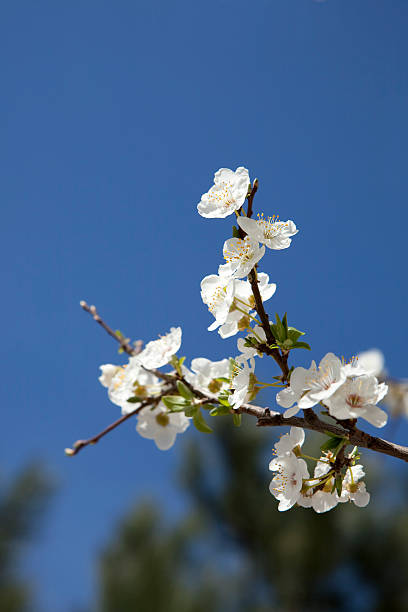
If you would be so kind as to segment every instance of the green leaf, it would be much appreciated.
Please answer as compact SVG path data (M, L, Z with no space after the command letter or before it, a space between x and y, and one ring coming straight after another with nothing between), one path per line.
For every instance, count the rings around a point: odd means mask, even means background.
M301 336L305 335L305 333L292 327L289 327L288 330L288 338L292 340L295 343Z
M194 417L194 416L197 412L199 409L200 408L196 405L188 404L185 408L184 412L187 417Z
M147 398L143 398L138 396L133 396L128 399L127 398L127 402L132 403L136 403L144 401Z
M234 225L232 229L232 234L234 238L240 238L240 233L238 228Z
M221 416L230 414L230 408L224 405L218 405L210 411L210 415L213 416Z
M300 348L304 349L311 350L311 348L309 344L305 342L296 342L293 346L292 348Z
M234 413L233 416L233 423L236 427L240 427L241 425L242 419L242 415L238 413Z
M180 408L180 410L185 410L183 409L191 403L186 400L186 399L180 396L176 395L171 395L167 396L163 396L162 400L166 407L174 411L179 411L178 408Z
M250 336L246 338L245 339L244 346L251 347L255 347L255 349L258 345L258 340L257 342L256 338Z
M214 380L221 382L229 383L231 381L228 378L224 377L219 377Z
M179 392L185 399L190 400L194 398L194 395L190 389L181 381L177 381L177 388Z
M341 475L337 475L339 476L336 476L335 483L336 490L339 497L341 496L342 488L342 479Z
M287 314L286 311L282 320L282 324L285 330L287 336L288 328L287 318Z
M193 416L193 422L195 426L200 432L205 433L211 433L214 431L209 426L204 419L200 409L198 409L196 413Z
M320 449L323 451L332 451L336 449L343 440L343 437L331 436L330 437L326 442L321 445Z
M276 333L274 334L276 339L280 342L284 342L286 339L286 332L285 328L280 319L278 314L276 313L275 312L276 320L276 325L273 327L276 327Z

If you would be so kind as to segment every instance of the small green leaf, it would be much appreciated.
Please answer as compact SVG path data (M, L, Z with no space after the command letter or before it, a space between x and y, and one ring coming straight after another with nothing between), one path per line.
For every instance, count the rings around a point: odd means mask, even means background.
M191 404L186 399L182 397L177 395L172 395L174 396L168 395L170 396L165 396L161 399L166 406L166 407L173 411L178 409L179 408L182 410L187 406Z
M240 238L240 233L238 228L234 225L232 229L232 234L234 238Z
M185 399L190 400L194 398L194 395L190 389L181 381L177 381L177 388L179 392Z
M138 396L133 396L128 399L127 398L127 402L132 403L136 403L144 401L147 398L143 398Z
M339 476L336 476L335 483L336 490L339 497L341 496L342 488L342 479L341 475L337 475Z
M206 422L203 417L200 409L198 409L196 413L193 416L193 422L195 426L200 432L205 433L212 433L213 431Z
M282 324L285 330L287 336L288 329L287 318L287 314L286 311L282 320Z
M236 427L240 427L241 425L242 419L242 415L238 413L233 413L233 423Z
M197 412L199 409L200 408L196 405L188 404L185 408L184 412L187 417L194 417L194 416Z
M276 333L274 334L276 339L280 342L284 342L286 339L286 332L285 328L280 319L278 314L276 313L275 312L276 320Z
M228 378L224 377L219 377L215 379L216 381L228 383L230 382Z
M311 348L309 344L305 342L296 342L293 346L292 348L300 348L304 349L311 350Z
M323 451L332 451L336 449L343 440L343 438L335 436L330 436L330 437L326 442L321 445L320 449Z
M288 338L290 338L293 342L297 342L297 341L301 336L305 335L305 333L292 327L289 327L288 330Z
M221 416L230 414L230 408L226 406L222 405L218 405L211 410L210 413L211 416Z

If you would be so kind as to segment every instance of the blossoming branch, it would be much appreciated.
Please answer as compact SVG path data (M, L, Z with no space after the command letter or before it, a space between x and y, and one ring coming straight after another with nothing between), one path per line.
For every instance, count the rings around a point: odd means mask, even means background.
M387 378L382 354L375 350L363 353L346 364L333 353L327 353L316 366L314 359L308 367L290 367L289 360L292 350L310 350L310 346L302 339L305 333L288 324L286 312L281 318L277 313L272 323L263 305L274 296L277 287L259 267L267 251L288 249L298 230L293 220L259 214L253 219L254 198L258 188L258 180L251 182L247 169L239 166L235 171L223 168L215 173L213 186L202 196L197 208L202 217L223 219L233 215L232 237L225 239L222 252L225 262L219 265L217 273L206 276L201 282L201 297L213 319L207 330L217 331L221 338L242 334L237 340L237 355L214 362L203 357L193 358L189 368L178 354L182 340L182 330L178 326L142 347L141 340L133 344L119 332L112 329L100 316L95 307L81 301L81 305L120 345L120 351L129 355L126 365L103 364L99 382L106 388L110 401L121 409L121 417L92 438L78 441L64 452L72 457L85 447L96 442L134 415L137 419L136 430L142 437L153 440L160 450L168 450L192 423L201 433L212 433L211 419L228 415L234 425L239 426L243 412L256 418L258 426L292 426L275 445L269 469L275 473L268 488L278 502L278 510L283 511L296 506L311 508L319 513L328 511L340 503L351 502L360 507L366 506L370 498L363 480L366 472L360 462L361 448L366 448L408 461L408 448L371 435L357 428L357 419L363 419L379 429L386 424L389 415L377 405L385 399L394 414L408 413L408 383ZM318 431L325 437L316 457L305 455L302 449L306 429ZM276 388L276 404L284 409L283 413L253 404L258 391L265 388ZM275 360L275 371L270 381L260 382L255 374L256 360L264 355Z

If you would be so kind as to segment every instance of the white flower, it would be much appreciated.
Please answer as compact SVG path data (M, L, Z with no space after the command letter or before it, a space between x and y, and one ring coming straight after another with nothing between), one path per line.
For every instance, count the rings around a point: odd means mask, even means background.
M114 376L121 367L116 365L110 364L105 364L100 366L101 374L98 379L103 386L107 388L111 385L112 380Z
M157 447L161 450L168 450L174 444L177 434L183 433L189 427L189 420L183 412L169 413L164 404L161 402L152 410L149 406L143 409L138 415L138 419L136 429L141 436L148 439L153 439Z
M357 363L367 374L371 374L377 377L384 372L384 367L385 361L383 353L378 349L373 349L366 351L362 352L357 355Z
M148 369L157 368L168 364L172 356L179 350L181 343L182 331L180 327L176 328L172 327L169 332L157 340L151 341L147 344L145 348L137 357L139 363L144 367Z
M211 331L224 324L227 319L234 296L235 284L234 280L216 275L207 275L201 282L201 298L215 318L215 321L209 326L208 330Z
M246 198L250 181L247 169L243 167L238 167L235 172L229 169L223 168L217 171L214 176L214 185L207 193L203 194L197 208L200 215L207 218L225 218L237 210L243 205Z
M376 404L383 399L387 392L388 388L383 382L379 384L375 376L365 374L354 378L347 378L346 382L329 398L325 399L330 415L338 419L353 419L361 417L376 427L383 427L386 423L388 418L387 413L380 409Z
M345 377L340 359L332 353L327 353L320 363L318 368L313 360L308 370L302 367L297 367L293 372L290 379L290 386L277 394L276 400L281 407L288 408L283 415L288 418L294 415L301 409L306 409L314 406L321 401L325 401L343 384ZM295 406L290 408L295 402L297 402Z
M241 365L235 363L230 387L235 390L233 392L229 397L229 403L236 409L240 408L244 403L250 400L254 390L255 381L255 377L254 373L255 365L252 359L251 365L250 367L246 361Z
M128 401L130 398L135 397L145 398L157 395L161 391L161 386L157 377L143 369L138 360L139 355L130 358L128 364L122 367L117 367L115 375L112 378L108 390L108 394L111 401L122 408L122 413L124 414L134 411L140 404L140 402L134 403Z
M408 380L394 381L387 378L388 390L386 398L386 403L393 416L399 416L403 415L408 416Z
M364 374L370 374L377 377L381 374L384 374L384 357L381 351L377 349L374 349L360 353L349 362L342 366L343 370L347 377L353 377L360 376Z
M303 459L299 459L291 452L272 460L269 465L269 469L273 471L278 471L278 473L272 480L269 487L270 492L275 498L279 500L278 511L285 511L291 508L298 501L303 484L303 479L308 479L309 475L306 463Z
M342 484L342 491L339 500L341 502L353 501L356 506L361 507L365 507L369 503L370 495L366 490L366 484L358 481L365 476L363 465L356 465L347 469L347 471Z
M217 397L220 392L229 388L230 368L230 363L229 359L225 359L213 362L205 358L194 358L191 363L191 369L195 374L189 373L186 377L188 382L203 393L212 397ZM228 379L228 382L216 380L220 378L224 378Z
M234 298L230 306L228 314L224 324L220 326L218 332L221 337L226 338L235 335L238 331L242 331L249 326L250 320L248 316L254 308L255 302L249 281L237 280L234 281ZM265 302L273 296L276 290L276 284L269 282L269 276L264 273L258 273L258 286L263 302Z
M284 249L289 247L291 243L291 236L295 235L298 231L293 221L289 220L285 222L279 221L279 217L269 217L265 219L262 214L257 220L241 216L237 220L238 224L247 235L254 240L266 245L269 249L279 250Z
M337 495L328 491L318 490L312 495L311 500L311 507L318 513L323 513L328 511L334 508L337 504L339 500Z
M225 241L223 249L223 256L227 263L219 266L218 272L220 276L232 277L237 278L241 278L248 275L257 262L262 258L265 252L265 248L263 245L260 249L258 242L246 236L244 239L236 238L231 238Z
M302 447L305 439L305 434L302 428L295 427L291 427L290 432L283 435L280 439L274 446L276 452L278 456L280 456L293 451L294 447Z
M255 356L263 356L255 347L249 346L245 346L246 339L240 337L237 341L237 347L240 353L235 359L236 362L241 363ZM257 342L264 343L266 342L266 336L264 330L259 326L255 326L254 329L250 328L251 332L249 336L255 339Z

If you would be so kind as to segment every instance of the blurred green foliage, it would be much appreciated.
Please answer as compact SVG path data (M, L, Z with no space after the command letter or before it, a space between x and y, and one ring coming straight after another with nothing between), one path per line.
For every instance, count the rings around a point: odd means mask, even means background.
M387 478L378 489L373 479L367 483L375 499L366 509L360 509L351 504L343 504L327 514L317 515L310 509L295 508L285 513L278 513L276 502L268 492L269 475L267 468L275 433L256 430L252 423L239 429L221 423L211 441L206 435L186 445L183 455L181 481L189 497L190 513L175 524L169 524L164 507L160 510L152 505L142 505L130 512L113 536L100 561L100 593L97 612L270 612L382 611L397 612L408 610L408 515L406 511L407 487L399 471L396 477L400 498L387 501ZM362 459L366 465L368 452Z
M11 483L0 481L0 612L27 612L33 609L34 594L30 583L21 576L20 560L26 551L26 546L38 528L39 523L42 519L53 488L49 477L41 467L36 465L32 465L23 469L14 479Z

